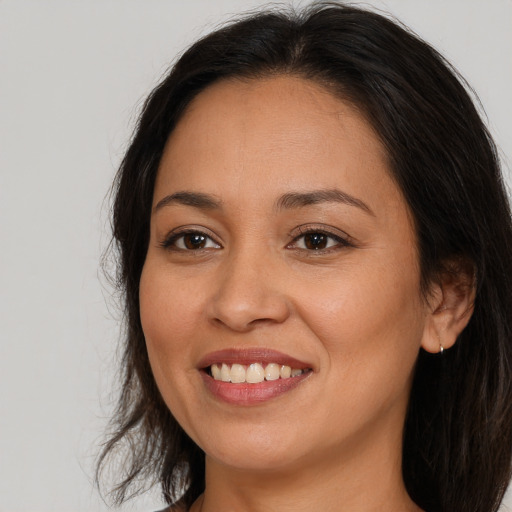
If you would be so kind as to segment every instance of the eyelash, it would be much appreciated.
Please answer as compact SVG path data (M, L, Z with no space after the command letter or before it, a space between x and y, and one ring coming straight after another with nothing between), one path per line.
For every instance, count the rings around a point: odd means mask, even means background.
M326 254L340 250L345 248L354 246L347 234L336 234L331 231L325 229L324 227L320 228L314 226L306 225L298 227L299 235L297 235L287 247L296 251L307 252L309 256ZM336 242L332 246L321 249L311 249L292 247L302 238L304 238L309 235L322 235Z
M323 228L316 228L313 226L298 226L299 233L286 248L302 252L313 254L324 254L336 251L348 247L353 247L353 243L348 239L348 235L341 236ZM214 248L222 248L221 244L215 241L213 237L203 231L194 229L189 229L172 233L164 239L162 243L160 244L162 248L173 251L196 253L202 252L211 249L212 247L193 249L189 249L176 247L176 243L188 235L194 235L204 237L218 247ZM335 244L322 249L311 249L294 247L300 239L309 235L320 235L335 241Z
M200 230L192 229L187 229L177 232L173 232L164 239L160 245L165 249L174 251L189 252L198 252L210 249L211 248L189 249L181 248L176 246L177 241L180 239L184 239L187 235L191 235L202 236L211 241L216 245L220 247L220 244L214 240L212 236Z

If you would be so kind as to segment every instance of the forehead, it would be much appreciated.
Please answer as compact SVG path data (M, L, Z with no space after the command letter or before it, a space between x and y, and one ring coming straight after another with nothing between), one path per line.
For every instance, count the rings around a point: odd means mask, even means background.
M220 81L214 84L199 94L190 104L168 140L158 173L154 201L164 194L191 189L217 195L228 201L232 199L248 201L258 195L262 202L265 196L286 193L289 189L300 190L327 188L341 188L353 195L363 194L370 202L384 193L388 193L388 200L401 201L401 195L390 176L386 152L373 128L353 105L336 97L321 85L301 78L289 76L278 76L265 79Z

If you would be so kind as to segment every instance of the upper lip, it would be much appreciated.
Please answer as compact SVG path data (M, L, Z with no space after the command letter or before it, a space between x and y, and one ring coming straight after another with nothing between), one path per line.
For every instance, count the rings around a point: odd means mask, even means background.
M199 362L198 367L202 369L209 367L214 364L222 364L220 363L249 365L255 363L267 364L272 363L289 366L295 369L305 369L312 368L312 365L283 353L272 349L264 348L246 348L238 349L232 348L212 352L204 356Z

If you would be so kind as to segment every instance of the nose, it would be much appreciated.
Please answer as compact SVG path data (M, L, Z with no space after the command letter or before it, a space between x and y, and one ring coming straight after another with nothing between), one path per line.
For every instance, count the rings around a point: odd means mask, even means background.
M290 305L282 285L282 273L276 263L267 258L254 254L247 256L239 254L226 261L222 269L219 269L215 290L210 299L207 312L210 319L216 323L238 332L246 332L261 324L278 324L283 322L290 316Z

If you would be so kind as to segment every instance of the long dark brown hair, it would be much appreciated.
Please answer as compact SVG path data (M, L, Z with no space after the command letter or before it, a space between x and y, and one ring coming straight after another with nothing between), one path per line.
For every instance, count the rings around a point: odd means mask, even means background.
M446 261L466 261L475 270L476 296L472 318L453 348L441 356L419 353L404 431L403 476L410 497L428 512L496 512L511 475L512 433L512 230L509 206L502 181L496 149L472 101L472 92L462 78L434 49L398 23L373 12L336 3L316 3L300 12L273 10L250 15L208 35L188 49L146 100L136 130L116 178L113 229L119 271L118 284L123 294L126 317L122 393L98 467L102 468L112 456L120 457L120 478L113 492L118 504L129 497L143 480L160 484L166 503L174 503L181 497L187 508L204 489L204 455L179 426L163 402L152 375L139 316L139 282L148 245L151 204L156 174L166 141L190 101L213 82L230 77L249 79L288 73L326 86L337 96L355 105L373 126L388 152L391 171L413 214L417 236L423 291L446 269Z

